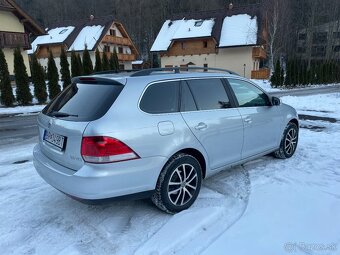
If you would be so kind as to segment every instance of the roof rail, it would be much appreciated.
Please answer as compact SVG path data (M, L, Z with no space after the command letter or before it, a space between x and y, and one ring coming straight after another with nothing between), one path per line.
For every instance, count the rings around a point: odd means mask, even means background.
M201 67L166 67L162 68L158 68L144 69L136 72L130 75L130 77L134 77L145 76L151 75L153 72L164 71L172 71L175 73L179 73L182 71L196 70L213 71L219 71L224 72L235 75L240 76L240 75L232 71L224 69L217 68Z
M95 72L90 75L94 75L109 74L129 73L132 72L140 71L140 69L134 69L122 70L118 69L120 70L115 70L101 71Z

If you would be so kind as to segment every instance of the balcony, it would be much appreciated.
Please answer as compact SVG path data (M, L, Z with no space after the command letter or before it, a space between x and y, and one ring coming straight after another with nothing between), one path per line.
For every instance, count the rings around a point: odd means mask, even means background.
M132 61L136 60L136 55L134 54L124 54L118 53L117 56L118 56L118 60L121 61Z
M0 48L13 48L20 47L24 49L24 50L31 49L31 47L28 36L26 33L7 32L1 31L0 31Z
M102 43L109 43L113 44L122 45L130 46L132 45L129 39L127 38L120 37L108 35L105 35L102 41Z
M266 68L263 68L255 71L251 71L251 78L254 79L268 79L270 75L270 69Z
M261 47L253 47L252 52L252 58L258 58L265 59L267 58L266 51Z

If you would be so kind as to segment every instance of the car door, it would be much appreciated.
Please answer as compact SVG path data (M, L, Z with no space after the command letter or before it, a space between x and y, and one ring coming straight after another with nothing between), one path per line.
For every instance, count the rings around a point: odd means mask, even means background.
M278 148L280 140L280 127L282 122L282 118L280 112L280 108L277 106L272 106L269 97L261 89L249 82L244 80L233 78L234 79L228 78L228 81L238 104L238 109L242 117L244 125L244 141L242 151L242 158L244 159L270 150Z
M241 159L241 152L243 141L243 126L242 119L238 111L232 104L226 91L225 86L220 78L210 78L206 79L189 79L181 83L181 114L192 132L205 149L209 159L210 169L215 169L232 163Z

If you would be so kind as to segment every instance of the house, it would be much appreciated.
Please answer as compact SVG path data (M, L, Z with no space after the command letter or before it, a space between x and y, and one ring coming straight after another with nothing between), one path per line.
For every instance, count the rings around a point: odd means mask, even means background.
M228 69L238 73L243 76L250 78L268 78L269 74L269 69L263 68L266 58L267 30L266 20L262 17L260 9L258 5L253 6L235 7L231 4L228 8L219 10L189 13L178 15L171 19L165 21L151 48L151 52L160 54L161 62L161 67L168 67L179 66L183 67L190 66L199 66Z
M23 58L27 69L28 74L30 75L29 62L28 56L26 50L30 49L31 47L29 39L30 35L40 35L44 34L44 30L39 26L37 22L32 19L26 12L17 5L15 1L11 0L0 0L0 47L4 52L5 57L7 62L10 74L13 75L14 73L14 60L13 49L19 47L22 51Z
M310 28L306 28L299 30L297 44L297 54L300 59L309 59L315 61L327 59L340 60L340 20L330 22L314 26Z
M32 49L28 53L30 54L35 53L40 63L46 68L48 61L49 51L52 51L58 69L60 72L60 55L62 47L67 52L69 63L71 63L71 51L74 51L80 54L81 56L86 46L89 51L93 65L95 65L95 51L98 49L101 54L107 54L108 58L116 49L120 66L120 69L132 69L132 61L136 60L138 52L128 34L121 23L114 20L113 16L108 16L95 18L92 14L89 19L83 20L65 21L54 24L47 29L47 34L36 38L32 44Z

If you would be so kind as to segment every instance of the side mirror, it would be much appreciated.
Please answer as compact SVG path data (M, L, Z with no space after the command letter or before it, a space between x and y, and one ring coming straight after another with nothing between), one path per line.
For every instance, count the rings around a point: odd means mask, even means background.
M272 97L271 100L273 106L279 106L281 104L281 100L277 97Z

